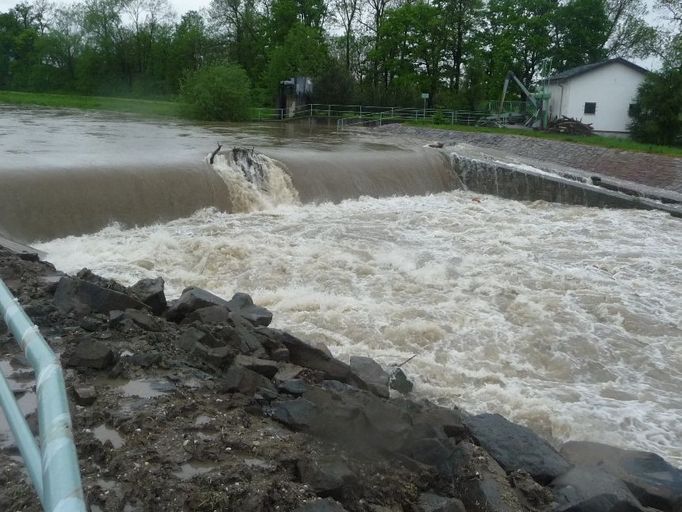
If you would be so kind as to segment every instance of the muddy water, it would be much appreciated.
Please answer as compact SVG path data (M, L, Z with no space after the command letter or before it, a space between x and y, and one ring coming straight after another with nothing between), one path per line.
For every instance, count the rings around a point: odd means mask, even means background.
M682 297L682 232L679 221L661 213L595 209L510 201L451 190L441 157L397 140L383 142L285 126L243 128L133 122L120 117L66 113L1 113L23 136L8 130L0 139L0 151L10 156L0 162L0 177L34 172L42 179L54 170L64 191L79 183L74 173L93 176L92 168L102 163L101 176L113 176L117 168L127 175L110 183L134 183L149 196L117 195L122 210L170 204L164 214L181 219L130 230L116 223L95 234L58 239L38 245L60 269L71 272L86 267L129 284L142 277L165 276L171 297L189 285L202 286L224 296L244 290L275 312L275 324L303 337L326 342L339 357L365 353L389 365L416 355L406 369L417 377L419 393L447 404L459 404L471 411L497 411L557 439L589 439L658 452L682 465L682 408ZM256 146L272 159L276 179L255 192L229 167L211 169L200 162L218 141ZM33 224L71 233L91 231L114 220L138 225L148 221L118 218L76 186L83 199L71 215L88 228L52 221L49 208ZM233 215L212 209L182 214L198 205L214 206L192 180L163 182L163 171L184 180L186 165L211 185L221 199L242 204ZM434 195L305 204L361 197L366 189L372 195L441 193ZM174 203L178 191L201 200ZM15 146L28 147L36 152L10 153Z
M418 392L444 403L457 403L473 411L498 411L560 440L589 439L655 451L682 464L679 440L682 436L682 298L678 292L682 287L682 232L679 221L663 213L591 209L540 203L527 204L457 191L432 196L368 199L332 204L280 207L266 212L229 215L211 209L164 225L128 230L113 226L94 235L56 240L39 246L59 268L73 272L85 266L129 284L142 277L164 275L171 296L192 283L228 297L236 291L251 291L256 301L274 310L276 327L288 329L304 338L327 342L337 355L365 354L391 364L418 355L406 368L418 377Z

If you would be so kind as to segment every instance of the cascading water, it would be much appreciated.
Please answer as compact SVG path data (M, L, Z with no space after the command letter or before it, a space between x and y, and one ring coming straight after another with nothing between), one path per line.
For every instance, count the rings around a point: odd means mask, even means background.
M260 153L256 153L253 149L235 148L229 151L216 154L213 161L213 167L226 184L233 212L247 212L261 210L274 207L281 204L294 204L299 203L298 193L294 187L289 176L285 171L282 164Z

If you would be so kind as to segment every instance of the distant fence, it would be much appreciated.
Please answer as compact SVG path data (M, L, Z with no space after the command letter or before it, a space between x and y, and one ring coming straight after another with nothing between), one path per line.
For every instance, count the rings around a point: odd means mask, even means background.
M287 121L306 118L329 119L337 119L337 128L342 129L353 126L366 126L408 121L419 121L447 125L494 125L500 126L520 121L523 102L504 102L505 114L497 114L498 102L493 110L493 102L483 105L492 108L477 110L455 110L438 108L434 109L355 105L313 104L302 105L287 109L257 108L252 110L252 119L256 121Z

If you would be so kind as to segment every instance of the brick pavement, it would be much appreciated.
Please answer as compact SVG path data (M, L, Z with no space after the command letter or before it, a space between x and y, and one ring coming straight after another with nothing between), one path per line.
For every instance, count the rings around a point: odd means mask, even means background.
M574 143L513 135L463 132L444 130L410 127L399 125L388 125L376 129L384 132L452 143L461 142L505 152L528 158L545 161L601 174L651 187L660 188L682 193L682 158L617 150Z

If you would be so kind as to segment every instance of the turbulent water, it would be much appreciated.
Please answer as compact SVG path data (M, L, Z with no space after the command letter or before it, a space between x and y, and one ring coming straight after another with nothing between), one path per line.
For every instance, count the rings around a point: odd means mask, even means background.
M336 204L268 206L266 211L228 214L209 209L169 223L133 229L113 225L96 234L55 240L38 245L58 267L69 272L85 267L128 284L146 276L165 276L170 296L177 296L186 285L202 286L224 296L244 290L275 313L274 325L306 338L324 341L341 358L364 353L390 365L417 355L405 368L418 379L419 394L473 411L497 411L558 440L585 439L654 451L680 466L682 462L682 295L682 231L680 221L660 212L591 209L543 203L523 203L456 191L421 197L368 198Z

